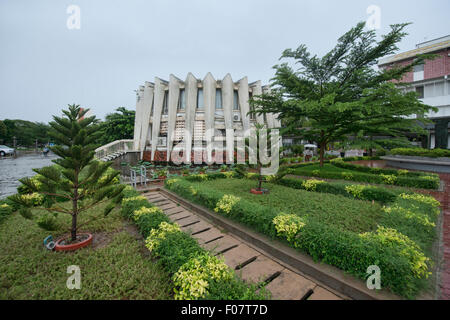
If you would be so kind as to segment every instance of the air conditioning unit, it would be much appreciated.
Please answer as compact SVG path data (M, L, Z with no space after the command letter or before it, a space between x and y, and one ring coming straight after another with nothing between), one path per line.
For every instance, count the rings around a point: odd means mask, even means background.
M241 121L241 115L239 114L234 114L233 117L233 121Z

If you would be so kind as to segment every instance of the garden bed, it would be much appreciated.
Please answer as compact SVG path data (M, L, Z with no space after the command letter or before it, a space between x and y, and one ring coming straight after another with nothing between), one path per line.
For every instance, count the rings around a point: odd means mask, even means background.
M204 206L224 216L248 226L257 231L272 237L281 239L289 245L310 255L315 259L337 267L360 278L365 280L367 268L371 265L378 265L382 271L383 287L387 287L395 293L411 299L428 285L426 280L431 266L431 247L435 237L435 222L439 213L438 202L431 198L409 192L391 192L385 198L381 188L354 185L345 191L349 196L327 193L325 187L319 187L323 182L309 182L304 185L304 189L267 183L265 185L271 192L266 195L253 195L248 191L255 186L255 180L230 178L217 180L220 175L204 176L197 182L195 177L169 179L166 183L167 188L190 201ZM340 190L337 186L332 187L328 186L328 190ZM357 200L358 198L366 199L374 201Z
M341 161L333 161L321 167L317 164L296 166L291 169L291 173L300 176L308 176L329 179L336 179L377 184L382 184L400 186L421 189L431 189L435 190L439 188L440 182L438 175L431 173L392 169L374 168L348 163Z
M0 299L31 299L35 300L56 299L106 300L137 299L172 299L172 286L169 275L166 271L149 258L142 241L129 232L130 227L119 214L118 210L114 210L106 219L94 221L89 227L89 231L94 234L94 240L92 246L73 252L56 252L48 251L42 244L43 239L51 233L55 239L65 233L70 225L70 217L62 214L58 216L56 230L51 232L41 229L34 221L25 219L17 212L13 213L0 224ZM66 269L71 265L76 265L80 267L81 275L81 290L69 290L66 286L66 282L69 276ZM82 223L98 215L97 210L91 210L81 217Z

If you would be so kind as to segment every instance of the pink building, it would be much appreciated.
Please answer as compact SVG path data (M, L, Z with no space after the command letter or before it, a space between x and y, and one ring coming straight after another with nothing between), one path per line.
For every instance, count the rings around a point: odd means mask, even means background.
M433 120L434 125L428 125L429 132L429 136L424 146L431 148L450 148L449 124L450 118L450 35L417 44L416 49L408 51L379 60L379 68L388 68L397 65L406 65L411 63L420 54L434 54L438 56L433 60L427 60L424 64L416 66L413 70L405 75L401 82L409 84L406 90L410 91L415 90L424 103L433 106L438 107L438 111L427 114L427 117Z

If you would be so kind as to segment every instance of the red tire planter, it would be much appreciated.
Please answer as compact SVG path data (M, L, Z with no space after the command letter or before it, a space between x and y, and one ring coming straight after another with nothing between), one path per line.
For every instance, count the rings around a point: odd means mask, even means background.
M58 240L57 241L55 245L55 251L73 251L87 246L91 244L93 239L93 235L89 233L80 233L76 236L83 235L88 235L88 238L80 242L74 244L70 244L66 245L60 244L60 243L68 238L65 237Z
M258 190L254 189L251 189L250 193L251 192L253 194L259 195L263 194L263 191Z

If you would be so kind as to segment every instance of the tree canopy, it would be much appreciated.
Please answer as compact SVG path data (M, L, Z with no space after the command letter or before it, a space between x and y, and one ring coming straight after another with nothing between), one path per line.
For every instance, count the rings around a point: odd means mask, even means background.
M103 145L116 140L127 139L133 139L134 131L135 111L127 109L123 107L120 107L115 110L118 112L111 113L106 115L105 121L101 123L100 129L102 133L100 138L99 143Z
M329 143L343 140L350 135L369 128L373 131L382 127L385 133L387 129L394 136L398 134L395 128L409 126L409 128L418 126L418 120L427 121L421 116L433 108L422 103L415 92L407 92L398 88L394 82L400 81L406 72L411 71L414 66L431 57L424 54L408 65L377 70L375 67L379 58L393 54L398 50L397 45L406 34L404 30L408 24L396 24L391 26L391 30L377 42L375 30L365 30L365 23L361 22L339 38L335 47L321 58L310 53L305 45L300 45L296 50L286 49L280 59L289 59L290 63L286 62L273 66L276 71L271 84L273 92L253 97L250 101L255 114L276 113L282 119L284 128L283 133L293 133L307 140L319 143L321 165L323 164L324 150Z

